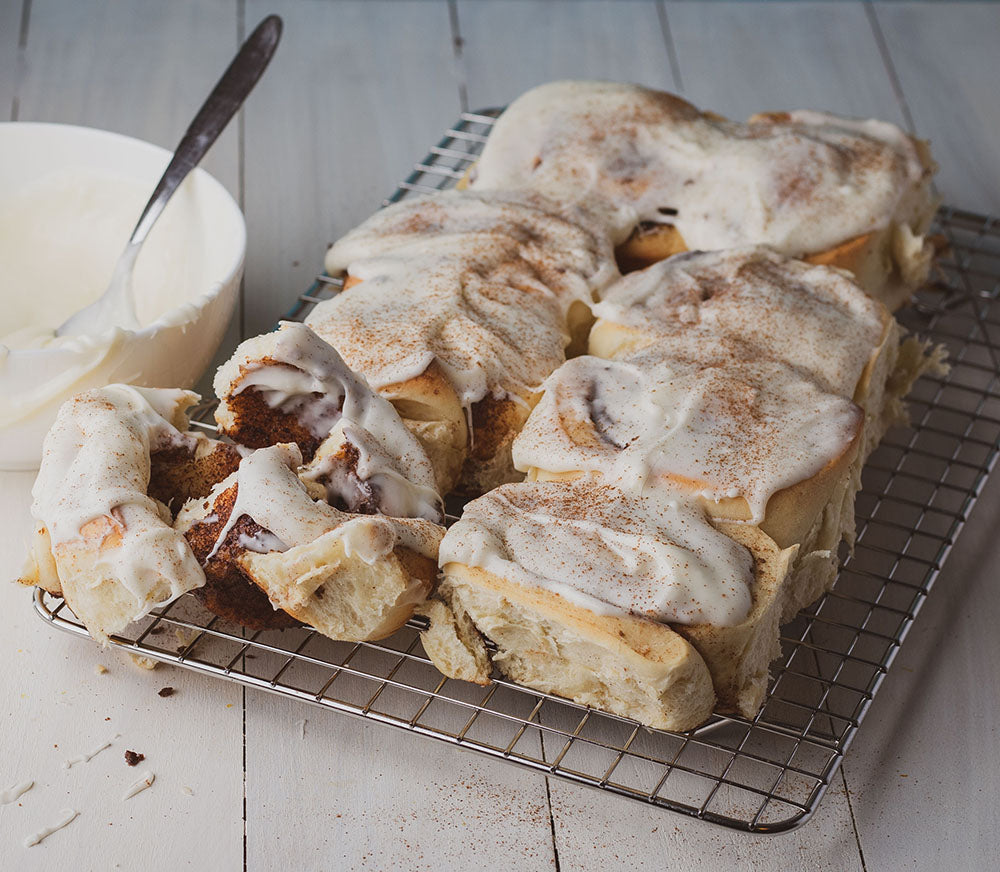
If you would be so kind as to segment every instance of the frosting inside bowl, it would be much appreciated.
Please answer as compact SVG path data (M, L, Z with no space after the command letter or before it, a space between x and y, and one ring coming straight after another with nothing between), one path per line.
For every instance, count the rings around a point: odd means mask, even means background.
M106 171L80 167L55 170L32 180L0 202L0 293L6 304L0 311L0 343L12 349L72 345L75 337L55 337L55 330L63 321L98 298L108 285L116 262L150 192L148 184ZM182 303L196 298L207 289L198 283L206 262L205 238L191 203L191 189L177 193L140 252L133 283L139 323L146 327Z
M0 318L0 469L37 469L43 440L61 403L76 393L117 382L153 387L192 387L209 364L226 329L238 294L246 242L245 224L238 205L218 181L197 168L176 193L140 251L134 281L139 330L123 330L112 325L95 335L55 337L56 327L103 293L139 214L171 156L155 145L105 131L68 125L20 122L0 124L0 292L4 301Z

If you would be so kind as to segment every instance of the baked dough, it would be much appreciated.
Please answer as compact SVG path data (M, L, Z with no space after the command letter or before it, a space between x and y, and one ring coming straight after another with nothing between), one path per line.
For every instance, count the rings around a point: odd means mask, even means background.
M510 443L526 417L539 383L564 360L567 345L585 338L594 296L618 276L605 220L580 206L562 207L534 194L448 192L408 199L382 210L330 248L325 266L331 274L346 274L345 291L315 307L306 322L383 396L392 402L423 444L437 470L442 491L448 492L459 480L467 491L478 492L518 477L510 463Z
M191 544L209 580L202 595L214 612L250 627L288 626L298 620L337 640L379 639L401 627L430 590L435 576L437 547L444 530L422 519L398 519L380 515L359 515L342 512L314 497L298 474L302 457L297 445L284 443L254 452L204 499L187 503L179 514L175 526ZM248 593L259 589L258 599Z
M894 311L925 281L934 249L924 237L937 204L930 186L935 167L927 145L887 122L854 120L812 111L761 113L740 124L700 110L678 97L632 84L562 80L537 87L516 99L498 119L470 176L472 190L534 189L568 204L582 197L602 199L615 210L619 227L631 231L631 238L618 250L622 269L634 269L684 250L720 250L751 244L766 244L785 254L851 270L864 288Z
M325 485L327 501L338 508L354 512L378 512L399 517L421 517L439 524L443 519L443 505L436 489L434 468L422 447L389 401L372 391L363 378L350 370L337 352L303 323L283 323L277 331L244 341L215 377L215 388L220 400L215 416L222 432L248 447L259 448L287 441L295 442L309 464L309 480Z
M467 630L452 646L441 644L452 622L467 620L497 647L491 662L514 680L665 729L687 729L704 722L716 701L718 710L752 714L759 708L767 683L767 667L776 652L778 622L796 548L781 550L756 528L733 524L734 539L715 529L697 505L680 494L649 490L638 496L587 478L565 483L539 482L502 486L470 504L441 544L442 581L436 594L443 606L424 635L427 653L445 674L464 678L459 668L486 654Z
M159 483L160 494L172 482L178 493L208 492L215 477L233 466L233 449L188 431L187 410L200 399L190 391L111 385L77 395L62 406L46 439L41 467L33 491L32 514L37 524L27 564L19 580L61 594L94 638L106 645L110 636L162 605L205 584L204 574L183 537L172 528L170 508L150 493L151 478Z

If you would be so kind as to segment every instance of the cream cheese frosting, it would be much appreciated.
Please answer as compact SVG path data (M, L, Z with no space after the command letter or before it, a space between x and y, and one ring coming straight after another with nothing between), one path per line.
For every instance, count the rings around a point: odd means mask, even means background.
M362 283L315 307L306 322L377 390L421 375L433 361L440 366L466 408L487 396L526 398L562 360L569 337L567 319L574 302L589 307L597 293L618 276L611 239L602 218L582 207L557 205L535 195L450 191L406 200L378 212L328 250L325 267L332 274L346 274Z
M568 361L546 381L543 395L512 447L515 467L525 472L533 468L554 472L594 471L637 491L656 478L715 502L740 497L746 499L754 524L763 521L768 500L775 492L810 478L850 449L863 422L863 413L852 401L824 391L817 383L786 363L761 357L740 341L695 328L616 361L584 356Z
M689 249L724 249L758 242L795 255L819 252L894 222L921 221L931 197L924 184L932 172L916 141L893 124L875 120L853 120L821 112L795 111L739 123L704 114L677 96L628 84L585 81L558 81L535 88L514 101L495 124L473 173L473 190L529 188L566 202L594 196L616 207L622 227L640 221L675 224Z
M599 318L593 335L598 336L605 324L627 327L632 345L663 340L685 330L697 329L740 340L764 357L784 361L810 375L827 391L851 399L865 366L881 340L890 316L882 305L868 296L840 270L798 262L761 246L717 252L695 252L678 255L626 276L607 289L593 311Z
M45 441L42 464L33 489L32 516L47 529L60 573L71 571L77 562L84 559L94 586L110 578L130 593L134 609L132 620L147 614L149 610L205 583L204 575L184 538L171 528L169 511L147 495L151 452L172 447L194 448L199 437L186 432L186 409L199 399L193 392L169 389L143 389L121 384L82 393L64 404Z
M241 539L241 545L248 550L260 552L282 551L311 542L328 533L342 541L348 556L354 555L371 565L399 545L430 558L436 558L440 527L420 519L400 519L379 515L354 515L340 511L321 500L314 499L296 473L303 460L297 445L284 443L255 451L243 459L237 471L215 486L207 499L188 502L178 515L175 526L182 533L197 524L216 520L212 514L206 517L204 505L213 506L218 496L236 485L236 498L227 521L218 534L212 557L241 517L248 517L271 535Z
M285 322L277 332L245 341L216 375L215 388L222 401L216 416L224 428L234 422L234 414L226 401L249 389L257 390L269 407L291 414L318 439L326 440L304 474L311 480L331 480L336 477L334 449L349 442L356 456L354 467L349 472L377 489L381 511L399 517L421 517L434 522L441 521L441 500L436 491L434 470L425 452L389 402L372 391L365 379L352 371L335 349L304 324Z
M522 585L555 591L571 603L600 614L627 613L661 622L734 626L746 617L752 606L753 560L747 550L715 529L695 500L680 494L657 491L630 494L610 485L581 480L568 483L529 482L502 486L471 502L442 540L439 561L443 568L452 563L478 568Z

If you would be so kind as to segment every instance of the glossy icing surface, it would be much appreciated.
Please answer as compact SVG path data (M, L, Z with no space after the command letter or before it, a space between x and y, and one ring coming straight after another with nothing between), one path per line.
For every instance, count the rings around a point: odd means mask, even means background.
M467 505L460 520L449 529L441 545L440 562L446 573L449 562L478 568L528 587L541 587L558 593L569 602L600 614L628 613L662 622L731 626L746 618L752 604L753 561L748 551L715 529L695 501L678 493L648 491L642 494L628 493L610 485L581 480L569 483L528 482L500 487Z
M915 142L895 125L875 120L855 120L813 111L796 111L741 124L707 115L674 95L628 84L584 81L558 81L535 88L514 101L497 122L475 169L474 190L529 188L569 203L593 195L616 207L622 226L642 221L675 224L690 250L727 248L763 242L791 255L822 251L854 237L888 226L896 214L906 219L915 208L903 200L929 175Z

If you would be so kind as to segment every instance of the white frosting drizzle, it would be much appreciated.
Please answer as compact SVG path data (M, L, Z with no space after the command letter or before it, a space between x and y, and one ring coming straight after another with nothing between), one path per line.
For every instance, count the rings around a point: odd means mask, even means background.
M851 399L868 360L881 341L889 313L839 270L811 265L785 257L761 246L718 252L695 252L679 255L630 274L607 289L594 311L600 320L626 326L651 342L695 328L742 340L765 357L786 362L806 372L826 390Z
M11 787L0 792L0 805L4 804L8 804L17 800L34 786L34 780L27 780Z
M175 527L182 531L204 521L198 509L205 504L213 507L217 497L235 484L238 491L230 516L217 537L212 557L241 517L247 516L270 533L270 537L255 537L254 550L283 550L311 542L326 533L342 540L348 555L356 555L366 563L372 564L401 544L416 552L432 558L436 557L441 528L422 519L390 518L383 515L351 515L312 498L295 472L301 463L301 452L294 444L281 444L256 451L243 460L238 470L216 486L208 498L189 502L178 515Z
M24 847L31 847L37 845L49 836L70 824L78 817L79 812L72 809L66 809L60 812L61 817L54 824L44 827L38 831L26 837L23 842Z
M862 411L850 401L823 391L813 380L784 363L756 356L753 350L732 339L694 328L616 362L585 356L568 361L546 382L545 392L513 446L514 465L523 471L533 467L555 472L596 471L632 490L642 488L650 477L668 478L676 485L713 501L743 496L756 524L763 520L768 499L779 490L811 477L848 448L860 427Z
M875 120L859 121L811 111L790 112L788 121L731 122L706 116L678 97L634 85L584 81L560 81L534 88L512 103L495 125L474 171L474 190L530 188L568 202L595 195L617 207L622 225L640 220L675 224L690 249L720 249L763 242L789 254L819 252L863 233L888 226L895 215L908 210L902 202L930 173L921 160L916 143L895 125Z
M103 751L111 747L114 741L121 736L117 734L112 738L89 752L86 752L64 761L63 766L64 769L70 769L75 765L88 762Z
M600 614L628 613L662 622L732 626L745 619L752 605L753 561L748 551L712 527L694 499L658 490L636 495L585 479L567 483L523 483L499 487L467 505L461 518L448 531L441 545L440 563L446 570L449 562L478 568L525 586L552 590L572 603Z
M155 780L155 775L151 770L147 770L141 775L140 779L135 782L128 788L123 796L123 801L130 799L151 786Z
M401 517L422 517L436 522L441 519L441 501L436 491L434 471L426 453L389 402L372 391L365 380L350 369L335 349L304 324L285 322L277 332L245 341L216 377L216 392L224 399L252 388L258 391L270 407L293 413L318 439L331 436L329 450L347 440L359 449L358 477L378 488L383 513ZM326 453L321 445L316 460L307 467L306 479L314 480L337 472L320 456Z
M112 578L133 596L135 620L153 608L205 583L204 575L185 540L171 529L169 512L146 494L150 472L150 451L179 446L193 449L200 437L177 429L186 425L185 409L199 399L189 391L112 385L75 396L63 405L45 441L42 462L33 490L32 516L48 529L60 574L73 564L75 551L81 546L96 562L86 567L95 584ZM103 519L121 539L114 545L82 539L81 529L96 519Z
M319 448L313 460L300 471L299 476L305 481L321 482L329 495L339 496L349 503L354 488L353 477L373 488L380 512L393 517L406 518L421 518L438 524L443 520L443 504L437 492L432 468L421 446L415 444L422 462L411 466L401 462L402 458L390 454L385 444L369 431L343 420L334 429L327 441ZM348 442L358 453L356 466L352 470L345 468L332 452Z
M327 253L326 268L332 275L347 272L364 283L318 305L306 321L377 389L416 377L436 360L466 407L488 395L526 398L561 361L568 338L566 315L574 301L590 306L594 295L618 275L604 221L584 208L560 206L533 195L452 191L407 200L380 211L338 242Z

